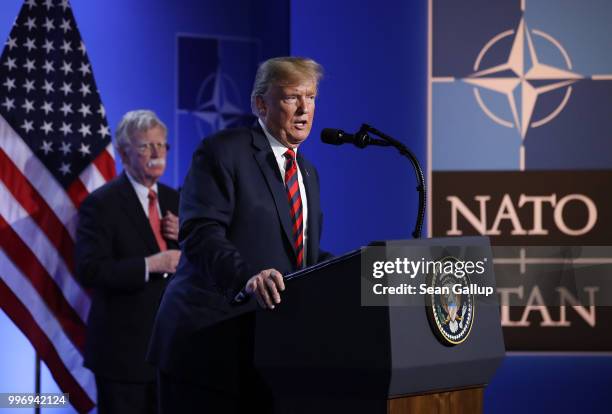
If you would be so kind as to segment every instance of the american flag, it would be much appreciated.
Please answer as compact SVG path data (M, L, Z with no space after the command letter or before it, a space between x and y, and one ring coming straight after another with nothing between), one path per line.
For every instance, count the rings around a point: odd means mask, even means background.
M25 335L49 369L62 391L69 393L72 405L80 412L89 412L97 400L94 375L82 365L86 318L90 307L90 296L76 280L73 255L78 207L86 195L116 175L109 128L87 55L68 1L41 0L27 0L22 7L4 47L0 64L0 306Z

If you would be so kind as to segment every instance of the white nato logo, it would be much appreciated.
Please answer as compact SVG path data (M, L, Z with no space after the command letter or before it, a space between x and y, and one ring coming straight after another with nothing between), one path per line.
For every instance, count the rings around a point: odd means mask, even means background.
M220 130L234 126L241 125L245 117L251 117L250 113L246 112L239 106L239 102L242 102L242 97L236 82L228 75L222 72L219 65L216 72L211 74L205 78L199 88L197 96L197 106L191 113L202 122L197 122L198 133L202 136L204 136L211 132Z

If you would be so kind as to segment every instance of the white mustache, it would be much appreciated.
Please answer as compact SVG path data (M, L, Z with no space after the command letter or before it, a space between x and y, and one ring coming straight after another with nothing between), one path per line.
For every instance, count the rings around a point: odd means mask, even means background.
M162 158L155 158L157 159L153 159L147 162L147 167L151 168L154 167L164 167L166 163L166 160Z

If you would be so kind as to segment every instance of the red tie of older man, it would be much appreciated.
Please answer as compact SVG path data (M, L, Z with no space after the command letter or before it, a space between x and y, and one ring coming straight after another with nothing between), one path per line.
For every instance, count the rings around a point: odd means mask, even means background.
M148 195L149 203L148 210L149 214L149 221L154 234L161 252L167 250L167 246L166 242L163 237L161 231L161 223L157 206L157 194L151 188Z

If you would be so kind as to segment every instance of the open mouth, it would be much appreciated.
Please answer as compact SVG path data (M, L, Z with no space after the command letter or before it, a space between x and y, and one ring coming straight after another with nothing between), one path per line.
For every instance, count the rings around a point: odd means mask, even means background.
M295 121L294 124L295 128L299 130L307 129L306 128L308 124L309 123L305 120L301 120L299 121Z

